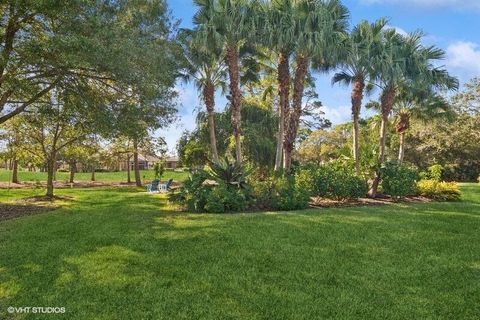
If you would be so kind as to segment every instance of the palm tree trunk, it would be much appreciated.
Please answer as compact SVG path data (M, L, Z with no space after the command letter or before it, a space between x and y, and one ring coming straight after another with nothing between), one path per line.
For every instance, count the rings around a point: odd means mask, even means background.
M12 167L12 183L19 183L18 176L18 161L15 157L13 160Z
M381 120L380 133L379 146L380 148L378 165L375 176L370 193L371 197L376 197L377 192L381 177L380 174L380 169L385 160L386 138L387 134L388 122L389 116L392 110L395 99L396 93L394 87L390 87L385 89L381 97Z
M70 163L70 176L69 181L70 183L74 183L74 179L76 171L77 171L76 160L71 160Z
M352 108L353 130L352 134L353 140L353 154L355 169L355 174L359 175L360 171L359 166L359 119L361 107L363 96L363 92L365 85L363 79L359 79L354 82L351 96Z
M277 171L282 168L283 152L283 144L285 132L285 115L289 108L290 75L289 57L288 54L283 51L280 51L279 58L277 70L278 92L279 100L279 119L277 137L277 146L276 151L275 166L274 170Z
M135 180L136 186L141 187L142 185L140 174L139 166L138 151L138 144L136 138L133 142L134 151L133 155L134 161L134 166Z
M205 104L207 109L208 119L208 124L210 143L213 161L218 161L218 155L216 138L215 129L215 123L214 116L215 118L214 109L215 105L214 94L214 86L212 82L208 81L205 86L203 92Z
M398 157L398 161L400 164L403 163L405 150L405 132L402 132L398 135L400 135L399 154Z
M299 54L297 57L296 62L297 66L295 71L293 99L292 98L293 109L286 115L288 118L285 135L284 144L284 167L286 172L289 173L291 168L291 163L292 155L302 112L302 101L304 90L304 84L308 69L309 62L306 56Z
M231 122L235 139L235 143L236 161L239 165L242 163L241 140L241 132L240 128L241 122L241 99L239 71L239 65L238 50L236 45L229 45L227 49L226 57L227 61L229 76L230 95L231 109L232 113L231 118Z

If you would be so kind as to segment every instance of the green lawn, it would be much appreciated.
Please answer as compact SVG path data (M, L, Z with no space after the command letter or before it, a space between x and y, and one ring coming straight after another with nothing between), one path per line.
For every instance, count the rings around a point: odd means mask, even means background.
M458 203L397 204L384 206L310 210L286 213L265 213L224 215L179 213L167 206L164 198L131 188L103 189L58 190L59 194L75 196L75 201L57 211L0 222L0 319L228 319L480 319L480 185L463 185L464 199ZM27 315L7 314L7 306L64 306L66 314ZM0 198L5 201L39 192L34 190L0 190Z
M127 182L127 172L97 172L95 175L97 181L104 182ZM45 181L47 180L47 172L37 172L19 171L18 175L20 182ZM182 181L186 179L189 173L184 171L172 171L168 170L162 177L162 180L167 180L172 178L176 181ZM91 177L91 173L80 172L75 175L75 181L90 181ZM11 171L2 169L0 169L0 182L8 182L11 178ZM154 170L141 170L141 176L142 180L154 180ZM69 181L69 172L57 172L57 181ZM134 174L132 170L131 175L132 182L134 180Z

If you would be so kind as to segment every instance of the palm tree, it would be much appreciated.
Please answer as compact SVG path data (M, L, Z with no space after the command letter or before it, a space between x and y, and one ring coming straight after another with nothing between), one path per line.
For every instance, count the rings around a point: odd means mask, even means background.
M199 46L195 38L197 34L191 30L183 30L182 42L184 50L184 54L187 64L186 68L187 74L183 75L186 81L193 80L197 89L200 94L200 98L206 106L207 112L209 136L213 161L218 161L218 157L217 144L215 130L215 89L220 88L225 92L226 67L223 61L224 58L220 49L216 48L214 44L207 48Z
M195 0L194 2L199 8L193 19L200 38L206 48L213 43L221 43L225 51L225 60L228 67L229 81L229 88L230 92L229 96L232 112L231 122L235 139L235 144L236 160L239 165L242 161L241 142L241 100L240 79L239 50L246 38L247 31L254 32L253 24L248 26L249 9L247 0Z
M394 30L387 30L384 35L382 54L379 60L375 63L378 68L378 75L376 80L376 84L382 91L380 99L380 105L381 113L379 167L385 162L385 144L389 117L393 109L399 91L403 85L407 87L419 82L427 84L429 88L435 89L444 88L448 88L448 84L452 81L456 84L456 79L449 77L447 71L442 67L438 67L434 66L433 62L443 59L445 54L443 50L433 47L426 47L421 44L423 34L418 32L405 36L400 35ZM375 198L380 180L379 170L377 170L370 193Z
M407 88L403 87L399 94L394 108L397 110L396 114L395 129L399 137L399 145L398 162L403 163L406 146L405 137L406 133L410 127L411 117L423 121L427 121L433 118L443 117L449 119L452 115L450 106L445 99L430 88L419 83L417 83ZM436 83L444 82L446 88L451 89L458 89L458 83L456 79L445 74L440 76L440 79L435 80Z
M260 27L258 40L262 45L271 50L273 54L277 56L277 79L279 104L278 108L279 116L275 165L275 172L282 168L283 146L285 123L285 114L289 111L290 93L290 60L295 48L297 39L295 33L296 22L294 1L290 0L272 0L274 1L262 3L260 14L256 16L261 20L257 23Z
M332 80L332 84L338 83L342 83L346 85L352 85L351 101L351 105L353 125L353 156L355 167L355 173L359 175L359 119L364 91L367 84L373 79L375 79L376 66L372 62L378 60L380 46L382 33L387 21L383 18L371 24L366 21L360 22L352 31L348 40L345 52L340 65L341 71L335 74Z
M302 112L302 100L304 93L305 82L312 59L322 70L337 64L341 45L347 37L346 31L348 24L348 9L338 0L314 1L306 0L296 2L295 11L296 26L295 35L297 39L295 57L295 68L293 86L292 106L286 115L287 120L286 124L284 142L284 167L287 173L290 171L292 153L294 146Z

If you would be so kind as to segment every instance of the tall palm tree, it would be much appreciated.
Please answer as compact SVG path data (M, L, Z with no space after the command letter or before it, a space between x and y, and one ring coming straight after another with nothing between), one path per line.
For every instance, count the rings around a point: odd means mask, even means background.
M235 150L237 163L241 164L242 160L241 141L241 97L240 80L239 49L244 44L247 33L254 31L253 24L249 25L250 9L248 6L249 1L245 0L195 0L194 2L199 8L193 19L204 45L207 46L212 43L221 43L225 51L225 60L228 67L229 81L229 88L230 92L229 97L232 113L231 122L235 139Z
M336 65L338 61L340 49L348 35L346 31L348 24L349 13L347 8L341 4L340 0L301 0L296 2L295 11L296 26L295 35L297 39L295 58L295 68L293 86L292 106L286 115L287 121L284 140L284 167L287 173L290 170L292 155L302 112L302 100L304 93L305 82L312 60L316 60L316 64L322 69Z
M292 54L295 50L297 38L295 34L296 21L294 0L274 0L272 1L266 1L262 3L260 14L257 16L259 19L259 41L262 45L271 50L273 54L277 56L277 78L279 105L278 107L279 117L277 137L277 144L275 164L275 171L281 169L283 157L283 144L285 124L285 114L289 111L290 97L290 61Z
M438 95L435 91L421 83L416 83L408 88L402 87L394 107L397 111L396 112L395 130L399 137L399 145L398 162L403 163L406 146L405 137L410 125L412 117L418 120L425 121L441 117L448 119L453 115L449 103L442 96ZM447 74L439 74L440 77L433 81L437 83L444 82L445 88L456 90L458 87L458 81Z
M212 43L211 47L206 48L200 45L196 39L197 33L192 30L183 30L181 40L184 51L184 55L187 63L186 68L187 73L184 75L185 81L193 80L196 87L200 94L200 98L206 106L207 111L208 127L211 151L213 160L217 162L219 158L217 148L217 144L215 130L215 89L218 88L225 92L226 67L221 50Z
M387 21L382 18L371 24L366 21L360 22L352 31L349 37L340 66L341 71L335 74L332 80L332 84L338 83L342 83L346 85L352 85L351 100L351 106L353 126L352 134L353 140L353 156L355 167L355 173L359 175L359 119L364 91L366 86L375 77L376 68L373 62L377 60L380 53L382 33Z
M381 116L380 137L379 145L380 149L379 156L379 167L385 162L385 144L389 117L393 109L397 97L402 86L408 86L416 83L419 81L428 85L428 87L437 89L444 88L448 88L448 82L457 80L447 77L448 74L444 67L436 67L433 62L443 59L445 54L444 51L435 47L426 47L421 44L423 35L420 31L406 36L399 35L395 30L388 30L384 32L384 37L382 55L376 63L379 72L376 81L377 86L382 90L380 101ZM370 192L371 196L376 196L377 191L380 180L379 170L377 170Z

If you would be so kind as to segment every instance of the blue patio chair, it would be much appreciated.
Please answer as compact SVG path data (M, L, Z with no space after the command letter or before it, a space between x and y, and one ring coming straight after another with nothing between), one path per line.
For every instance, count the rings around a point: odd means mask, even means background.
M160 191L159 187L160 183L160 180L156 179L157 180L153 180L150 184L146 185L147 191L150 192L158 192Z
M159 187L159 191L161 192L165 192L170 191L171 187L173 183L173 179L169 179L167 183L165 184L161 184Z

